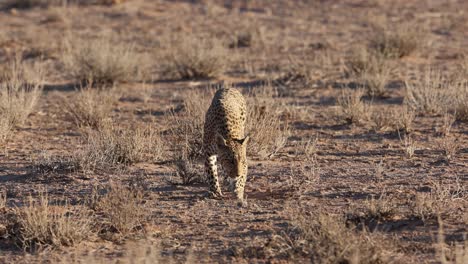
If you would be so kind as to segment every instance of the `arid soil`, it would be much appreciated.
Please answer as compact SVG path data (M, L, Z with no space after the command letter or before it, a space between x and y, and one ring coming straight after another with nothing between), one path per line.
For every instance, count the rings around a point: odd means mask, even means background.
M17 126L11 136L1 143L0 160L0 193L6 193L6 206L0 212L0 263L106 263L120 259L124 263L168 263L334 263L307 246L321 241L295 237L298 213L307 219L322 214L343 218L351 231L365 237L385 258L376 261L354 258L359 263L460 263L467 259L466 240L468 217L468 123L464 120L447 121L453 113L427 113L415 110L411 128L406 131L396 129L391 125L379 127L375 118L399 119L406 100L405 82L419 79L431 66L448 75L455 74L466 59L468 40L468 2L461 1L188 1L131 0L112 5L76 5L0 10L0 63L5 65L19 54L25 63L36 63L43 68L43 91L35 108L23 124ZM64 103L76 97L82 87L68 73L63 61L65 40L80 38L88 41L104 35L133 45L135 51L143 56L147 71L146 76L114 84L120 94L109 115L115 123L128 130L151 124L158 131L163 145L158 158L141 160L128 166L93 170L39 170L38 166L45 157L71 157L85 146L87 130L76 125ZM185 112L184 100L203 100L202 107L207 110L212 88L224 84L231 85L247 96L261 87L266 87L275 93L264 102L267 111L276 111L285 141L277 150L264 154L250 151L245 206L239 206L233 193L223 184L225 197L220 200L206 198L207 185L201 181L182 185L175 163L182 142L171 132L177 117L191 119L193 114ZM23 248L9 229L10 215L24 206L29 196L37 198L42 193L47 192L49 201L67 201L73 205L87 203L96 189L104 192L112 182L142 190L147 218L127 236L120 237L111 230L97 231L74 246L46 247L34 250ZM417 47L410 54L388 59L391 70L383 96L364 95L361 100L371 107L363 112L363 121L349 122L340 113L339 97L348 90L357 90L361 85L347 70L347 62L354 48L365 47L382 27L390 31L406 26L421 33ZM171 40L187 36L204 36L222 41L224 47L225 69L215 77L204 79L186 79L167 74L166 67L171 53L178 52ZM244 33L252 38L245 47L233 44ZM193 161L197 174L203 174L203 160L199 157ZM464 255L461 262L454 262L455 243ZM248 99L248 107L253 108L256 101ZM100 223L99 213L93 221ZM357 243L349 239L345 244Z

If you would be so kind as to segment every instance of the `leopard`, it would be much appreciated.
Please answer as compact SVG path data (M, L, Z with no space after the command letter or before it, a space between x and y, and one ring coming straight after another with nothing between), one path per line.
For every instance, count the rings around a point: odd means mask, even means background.
M232 87L224 87L217 90L213 97L211 104L206 112L203 135L203 151L205 159L205 172L207 176L209 187L208 197L219 199L223 197L218 177L218 173L217 162L219 161L226 175L230 178L234 180L234 188L238 201L244 202L244 190L247 177L248 164L247 163L247 145L250 137L245 135L245 127L247 115L247 107L245 99L241 92Z

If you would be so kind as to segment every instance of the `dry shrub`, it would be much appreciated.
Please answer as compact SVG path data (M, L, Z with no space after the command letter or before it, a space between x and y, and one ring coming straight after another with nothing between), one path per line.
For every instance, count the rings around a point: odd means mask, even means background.
M111 89L86 87L79 90L76 96L65 98L64 102L65 109L73 119L75 124L79 127L90 127L94 129L99 129L103 127L110 118L111 116L112 109L118 101L120 97L120 91L114 88Z
M323 50L325 51L316 52L312 54L304 54L300 57L292 56L289 57L288 63L285 68L285 73L277 80L277 84L288 86L287 88L291 89L291 84L297 82L301 82L305 84L305 85L309 85L318 80L324 79L326 75L333 71L336 58L335 58L333 53L327 50Z
M73 172L79 170L80 166L77 160L72 157L62 156L54 156L47 152L42 152L36 157L32 157L32 167L34 172L41 174L56 173L60 173Z
M466 98L468 98L468 83L464 80L449 80L440 72L430 69L417 80L406 80L406 91L405 102L411 107L421 113L430 114L443 114L447 112L451 112L455 113L457 120L463 121L465 119L466 107Z
M413 124L415 117L415 113L413 109L409 107L405 104L403 107L398 109L395 113L395 117L394 128L399 132L410 133L413 129Z
M388 194L382 193L378 199L375 199L373 195L370 200L366 200L364 204L366 209L366 210L365 214L366 218L381 220L379 219L385 219L394 215L395 213L396 207L397 207L393 199L387 195Z
M145 75L146 67L144 58L139 54L135 52L133 45L107 37L103 37L98 39L71 39L65 42L65 51L63 57L63 61L66 68L71 77L82 83L103 84L107 85L119 82L126 82L138 79Z
M349 124L361 124L369 119L370 111L370 105L362 100L364 93L363 89L357 90L352 90L348 89L342 91L340 96L337 99L338 108L337 117L339 119L345 120Z
M378 53L385 57L390 58L399 58L410 55L412 53L422 46L425 38L424 32L420 29L408 24L409 25L399 25L395 30L391 30L387 28L381 28L375 31L375 35L371 38L369 46Z
M317 137L313 137L315 138L303 139L296 144L295 149L295 153L296 157L304 159L306 161L313 161L316 157L317 153L317 149L318 139Z
M34 200L31 196L24 207L15 208L15 224L12 232L18 240L21 246L27 249L38 249L50 246L54 247L67 246L73 246L87 238L92 234L92 226L93 218L88 211L86 207L80 206L71 206L66 201L64 205L50 205L48 195L44 193L40 193L38 200Z
M453 214L453 212L457 211L456 207L462 208L463 204L467 197L467 192L466 188L458 177L454 181L450 181L450 183L432 182L430 186L430 192L420 193L416 193L414 197L409 203L409 207L413 215L423 220L434 219L439 215Z
M287 139L290 134L290 129L287 120L283 120L284 108L278 101L278 95L276 89L270 86L255 87L247 98L247 102L248 114L246 122L246 132L251 138L249 142L247 150L249 155L254 156L258 156L262 158L271 158L286 145Z
M176 159L180 158L194 160L198 159L202 156L203 134L205 118L206 113L216 90L215 88L209 87L202 89L191 89L184 91L182 100L182 110L180 111L171 113L168 117L168 122L173 124L170 128L171 136L174 138L171 140L172 146L178 154L177 154Z
M382 109L374 109L374 110L371 114L371 118L374 124L374 129L377 131L385 131L394 127L395 119L395 113L391 111L387 111Z
M7 197L6 193L5 193L1 191L0 192L0 209L5 208L7 203Z
M169 52L169 56L166 58L167 62L165 66L164 73L171 78L190 79L200 79L215 78L221 75L226 67L228 60L228 53L222 44L218 41L214 39L203 39L192 36L185 36L177 39Z
M328 214L315 212L311 213L302 208L293 208L286 212L288 218L291 218L292 230L284 237L285 244L289 244L283 248L290 248L293 254L297 253L302 254L310 258L313 263L387 263L389 259L387 258L380 241L378 245L367 232L360 233L353 229L348 227L343 217L336 216Z
M105 194L96 198L92 205L95 211L103 216L105 220L103 225L104 231L114 231L125 237L136 231L145 224L148 219L149 215L148 209L146 208L144 194L142 190L134 188L129 188L117 183L112 183Z
M356 78L358 82L362 83L366 89L367 95L379 97L386 95L387 92L385 88L390 78L392 68L386 58L379 54L374 52L370 52L363 48L355 50L354 49L351 55L347 60L345 64L347 73Z
M411 159L414 157L415 152L417 148L416 141L410 136L406 136L402 141L401 137L400 140L402 143L404 151L406 158Z
M163 144L159 132L151 126L143 128L125 128L119 127L111 123L109 123L100 129L95 131L90 131L86 136L86 143L83 150L76 153L75 158L80 165L79 167L85 171L93 171L106 170L120 168L131 165L138 162L145 161L152 161L157 160L163 156Z
M445 136L441 138L438 142L439 148L443 150L445 160L449 163L454 159L457 152L461 149L461 145L460 138L458 137L446 135Z
M36 105L42 91L41 76L40 68L32 69L17 58L16 60L10 63L8 72L0 81L0 141L5 140L10 135L12 130L18 125L23 124Z

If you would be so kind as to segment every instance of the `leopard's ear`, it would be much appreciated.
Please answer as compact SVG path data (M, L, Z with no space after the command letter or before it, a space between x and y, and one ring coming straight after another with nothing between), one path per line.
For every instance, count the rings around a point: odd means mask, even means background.
M250 136L246 136L244 139L240 140L240 143L243 145L247 145L248 142L250 138Z
M227 143L223 136L218 133L216 133L216 142L218 146L227 146Z

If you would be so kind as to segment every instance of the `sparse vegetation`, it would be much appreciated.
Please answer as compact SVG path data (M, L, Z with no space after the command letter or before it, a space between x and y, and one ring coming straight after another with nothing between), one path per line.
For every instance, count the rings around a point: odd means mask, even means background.
M384 193L380 195L378 199L375 199L373 195L370 199L366 200L365 204L366 210L365 214L367 218L376 219L378 220L387 218L392 216L395 212L397 207L395 203L392 199L393 198L388 195Z
M77 96L70 99L66 100L65 108L73 118L75 123L79 127L90 127L96 129L102 128L110 118L112 108L119 98L118 94L114 93L115 91L104 89L95 89L88 87L80 89Z
M353 52L346 62L346 70L349 75L353 76L365 87L367 95L374 97L381 97L387 94L386 86L390 78L390 74L392 69L389 62L381 54L369 51L364 48L358 49L353 51Z
M430 69L420 78L419 82L411 81L406 81L406 94L405 98L407 105L421 113L430 114L439 114L447 112L450 105L450 103L452 97L450 93L452 90L449 81L439 72Z
M344 90L341 94L337 99L337 105L339 106L337 114L337 117L342 120L346 121L347 124L361 124L369 119L370 109L370 105L362 100L362 96L364 95L364 90Z
M348 228L345 220L341 217L323 213L317 213L311 214L299 209L294 209L286 214L291 218L292 229L284 239L284 243L286 243L293 253L305 254L313 263L386 263L388 258L382 246L378 246L373 240L371 234L364 232L358 232L353 228Z
M276 92L274 88L269 86L262 87L257 87L257 91L252 93L246 98L248 107L248 114L246 124L246 133L250 135L251 139L247 147L248 155L257 155L263 158L271 157L283 148L286 144L287 139L290 133L290 129L287 120L282 120L284 109L281 105L275 103L275 96Z
M81 169L85 171L108 170L130 165L144 160L149 161L158 160L163 154L163 144L158 132L152 127L128 129L110 123L96 131L90 131L86 136L86 141L83 150L77 152L75 158L79 163Z
M12 233L13 233L22 247L26 249L35 250L47 247L73 246L88 238L92 233L92 216L84 206L72 206L67 202L64 204L51 205L47 193L41 193L36 201L30 196L24 207L16 208Z
M165 75L173 77L171 78L190 79L201 79L214 78L220 76L224 71L227 65L228 59L227 52L223 45L218 40L212 39L205 39L190 35L192 36L188 36L182 37L176 40L172 51L167 60L165 67Z
M0 192L0 209L4 208L6 207L7 199L6 193L2 192Z
M98 197L92 206L97 213L103 214L105 220L102 227L104 232L116 232L122 236L125 237L137 231L147 222L149 213L148 208L146 208L145 203L144 193L142 190L126 187L120 184L112 183L104 195Z
M133 45L122 42L117 42L109 37L103 37L101 38L88 40L80 39L69 39L65 44L65 51L63 57L63 61L70 76L80 83L106 85L133 80L137 80L144 75L146 70L145 59L146 58L135 52Z
M463 33L468 31L468 1L367 1L245 1L205 0L201 1L57 0L0 0L0 263L218 263L421 263L466 263L467 183L468 58ZM227 164L220 156L216 158L223 197L210 197L202 145L205 116L217 87L230 85L243 94L247 102L246 125L248 170L243 203L236 201L236 180L225 174L243 174L243 164Z
M424 42L424 37L423 31L419 28L414 27L414 25L398 25L394 31L385 27L375 31L376 33L370 41L370 47L377 52L385 57L390 58L399 58L407 56L418 50L422 46Z
M120 92L114 88L113 89L99 88L84 87L77 92L77 95L70 98L64 98L64 107L73 119L75 124L79 127L89 127L95 129L100 129L108 123L111 118L112 109L120 98Z
M42 88L41 73L40 69L33 69L28 66L17 57L16 60L12 61L8 66L9 71L5 72L5 76L0 81L0 141L4 141L12 132L17 125L22 125L32 111L35 107L41 93Z

